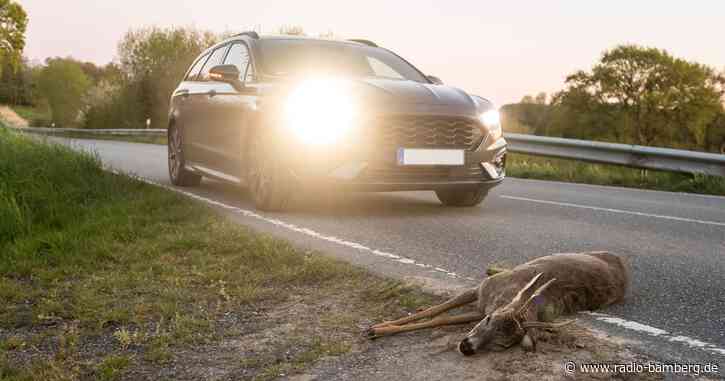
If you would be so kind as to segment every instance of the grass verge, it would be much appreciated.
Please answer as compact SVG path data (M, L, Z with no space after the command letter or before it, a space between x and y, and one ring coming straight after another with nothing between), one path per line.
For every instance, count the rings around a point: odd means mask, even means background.
M710 176L635 169L620 166L593 164L569 160L544 158L521 154L509 154L507 161L507 175L514 177L602 185L609 185L645 189L717 195L725 195L725 178Z
M432 297L394 281L382 279L343 263L309 252L301 252L285 242L231 224L208 209L174 193L126 177L103 171L96 157L56 145L46 145L5 129L0 130L0 323L0 380L133 379L200 379L224 377L235 379L269 379L302 371L320 358L347 353L359 340L359 327L386 317L399 316L423 303L430 303Z

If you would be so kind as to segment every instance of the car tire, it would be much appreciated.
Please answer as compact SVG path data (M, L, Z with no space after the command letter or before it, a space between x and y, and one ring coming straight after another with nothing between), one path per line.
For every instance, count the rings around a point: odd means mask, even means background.
M446 206L459 207L470 207L478 205L482 203L488 194L488 189L484 188L477 188L479 189L467 190L437 190L435 192L440 202Z
M290 179L277 155L274 154L273 145L261 134L257 134L254 138L250 147L249 164L247 176L249 191L254 202L256 209L264 211L279 211L284 210L287 205L291 195Z
M179 130L173 126L170 126L168 131L167 138L168 166L170 179L172 184L178 186L198 186L201 182L202 176L188 171L185 167L185 161L182 148L182 136Z

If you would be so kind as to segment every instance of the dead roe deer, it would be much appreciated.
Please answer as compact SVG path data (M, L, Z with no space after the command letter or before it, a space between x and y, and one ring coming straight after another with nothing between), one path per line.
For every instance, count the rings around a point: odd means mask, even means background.
M535 350L537 329L557 328L572 322L552 323L559 316L597 309L622 301L629 286L630 274L622 258L606 252L557 254L541 257L520 265L510 270L503 270L483 280L477 288L472 288L441 304L404 318L371 326L366 332L371 338L436 326L480 321L459 344L458 348L463 355L471 355L480 350L502 350L520 343L525 350ZM436 316L446 311L475 301L477 302L477 311L453 316ZM433 316L434 318L424 322L412 323Z

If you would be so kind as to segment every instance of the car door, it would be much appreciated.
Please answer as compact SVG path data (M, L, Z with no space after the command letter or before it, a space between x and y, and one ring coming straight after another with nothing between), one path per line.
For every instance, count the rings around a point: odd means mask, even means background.
M182 149L187 162L192 163L199 154L195 151L195 146L194 142L196 129L193 127L196 122L196 115L191 94L195 92L195 87L197 86L198 75L210 54L206 54L199 57L192 65L184 79L173 93L172 104L175 119L180 132L182 135Z
M221 88L214 100L216 113L220 116L218 122L211 127L210 136L221 149L218 163L220 170L234 177L239 181L244 178L242 168L243 168L244 144L251 108L256 100L252 92L248 92L250 81L253 77L252 72L249 68L251 63L249 50L246 44L240 40L232 44L223 63L236 66L240 73L240 80L245 86L241 91L228 84Z
M221 64L230 45L224 44L213 50L201 70L196 83L190 93L191 103L194 110L193 141L195 156L194 164L204 169L219 170L218 166L221 149L217 140L213 138L214 125L218 122L219 116L216 111L217 95L226 91L227 84L213 80L208 76L211 68Z

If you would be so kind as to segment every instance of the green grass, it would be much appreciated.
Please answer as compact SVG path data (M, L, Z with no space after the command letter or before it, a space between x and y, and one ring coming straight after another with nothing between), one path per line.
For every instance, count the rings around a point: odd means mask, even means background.
M568 160L543 158L520 154L510 154L507 159L507 175L514 177L603 185L609 185L645 189L717 195L725 195L725 178L710 176L635 169L620 166L593 164Z
M125 368L129 366L131 360L130 360L129 356L109 355L97 366L97 375L100 380L105 380L109 381L118 379L123 372Z
M30 126L35 127L46 127L50 126L51 121L51 117L49 109L45 106L11 106L12 109L21 117L27 120Z
M249 230L226 221L211 210L177 194L127 177L102 171L98 158L57 145L46 145L15 132L0 129L0 343L0 380L116 379L132 372L155 375L161 368L170 371L196 362L182 356L200 356L199 362L211 361L216 357L229 358L228 366L243 369L248 378L268 378L280 371L297 373L321 357L347 353L358 336L360 323L397 317L435 299L416 289L376 277L357 268L314 253L300 251L285 242ZM247 349L220 345L224 340L248 340ZM274 332L279 326L287 327L282 335ZM271 335L274 341L253 341ZM212 348L197 353L196 348Z

